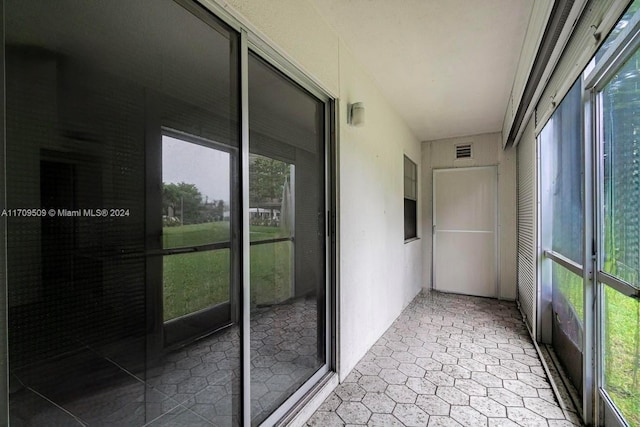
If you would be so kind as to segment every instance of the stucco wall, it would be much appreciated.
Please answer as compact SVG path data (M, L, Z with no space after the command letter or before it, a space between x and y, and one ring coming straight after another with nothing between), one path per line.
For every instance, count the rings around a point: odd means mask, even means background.
M329 92L339 97L338 103L339 243L339 346L338 367L342 380L422 288L422 245L420 240L404 243L403 160L405 154L418 164L419 178L421 147L420 142L383 97L373 81L310 2L303 0L228 0L224 5L287 56ZM364 102L366 111L365 126L356 128L346 124L347 103Z
M499 267L498 271L499 289L499 298L511 300L516 299L516 261L517 257L516 224L516 153L514 149L502 150L502 137L500 133L492 133L456 138L423 142L422 147L422 212L423 230L432 230L432 181L433 169L463 167L498 165L498 221ZM431 288L432 282L432 233L424 233L423 244L423 283L426 288ZM473 143L473 159L455 160L455 145L462 143Z
M353 59L345 47L340 47L340 203L341 249L340 332L341 376L351 369L421 289L420 263L422 258L420 241L404 243L403 167L405 154L420 165L420 145L403 122L387 103L368 76ZM345 124L347 103L363 102L366 109L366 124L362 127L353 127Z
M335 96L339 93L339 38L335 32L317 11L312 3L306 0L208 0L214 1L224 6L231 11L234 16L238 17L272 46L294 61L297 65L311 77L321 83L325 89Z

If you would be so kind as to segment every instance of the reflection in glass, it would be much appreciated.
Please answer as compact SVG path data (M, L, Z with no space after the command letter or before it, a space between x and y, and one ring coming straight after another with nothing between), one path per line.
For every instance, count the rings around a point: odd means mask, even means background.
M249 56L250 123L249 202L251 241L251 302L250 323L251 353L251 422L255 425L263 421L317 371L325 364L325 328L324 177L324 104L288 80L254 55Z
M640 426L640 301L626 296L607 286L604 286L603 317L604 388L630 425L635 426Z
M165 198L165 223L170 230L163 236L162 164L163 130L168 129L231 147L238 147L237 35L197 6L166 0L120 0L80 2L73 0L6 0L3 5L6 93L6 163L7 203L10 208L54 208L56 216L8 218L7 253L11 425L112 425L117 426L239 424L240 338L236 325L200 340L187 342L178 350L165 346L163 310L163 268L172 284L167 313L170 318L201 309L202 298L210 305L229 297L230 249L162 257L162 250L229 240L234 221L214 228L220 209L219 200L231 200L230 149L214 161L201 152L189 167L217 181L224 162L224 193L215 193L182 171L184 179L167 177L166 183L196 183L203 199L194 205L187 199ZM84 210L116 209L120 216L91 216ZM203 233L175 232L175 217L183 227L203 227ZM214 290L227 289L226 297ZM204 168L205 161L217 170ZM180 154L171 154L178 164Z
M198 251L194 253L167 253L163 258L163 316L165 321L188 315L230 300L231 277L230 235L230 153L216 149L214 144L200 140L196 143L174 137L162 135L162 225L163 249L177 249Z
M636 287L640 287L640 200L640 133L640 118L637 113L640 107L640 93L637 88L640 81L640 50L630 58L616 75L605 87L601 94L602 104L604 167L604 218L603 222L604 248L604 271Z
M164 317L165 321L189 314L217 304L229 301L230 259L230 249L222 249L213 251L165 256L163 260L163 283Z
M193 246L229 241L230 237L229 221L230 217L230 154L213 147L190 142L163 134L162 141L162 154L163 159L162 170L163 189L162 194L163 243L164 249L171 248Z

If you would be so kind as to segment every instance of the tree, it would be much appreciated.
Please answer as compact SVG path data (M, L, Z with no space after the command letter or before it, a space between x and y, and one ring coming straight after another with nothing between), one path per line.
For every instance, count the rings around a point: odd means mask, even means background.
M289 175L289 165L284 162L270 158L259 156L255 156L250 163L249 168L249 188L250 206L255 206L262 203L273 201L280 201L282 197L283 187L285 180Z
M180 219L182 224L192 224L202 222L203 212L204 205L202 195L196 186L188 183L181 182L177 184L173 183L163 183L163 195L162 199L163 209L163 215L176 217Z

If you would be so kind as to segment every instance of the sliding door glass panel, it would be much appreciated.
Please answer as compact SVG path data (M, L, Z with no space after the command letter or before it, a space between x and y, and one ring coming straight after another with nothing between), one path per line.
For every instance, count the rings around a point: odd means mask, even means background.
M326 363L325 269L324 176L325 165L324 104L282 75L252 53L249 58L249 120L250 134L249 187L251 299L250 324L251 350L251 422L258 425Z
M601 94L603 141L603 197L604 211L601 231L604 237L603 271L635 287L640 287L640 137L640 120L638 116L640 105L640 50L626 62L616 75L605 87Z
M629 297L603 284L603 300L602 305L603 355L604 387L609 396L630 425L635 426L640 426L640 301Z
M239 270L232 254L237 237L237 170L231 169L234 148L238 146L238 35L192 3L166 0L117 0L75 1L5 0L3 9L6 92L6 195L9 208L44 208L37 216L8 218L7 254L10 388L10 425L106 425L129 426L158 425L239 424L240 339L235 325L196 342L202 331L177 351L163 346L164 318L182 318L219 301L229 301L233 273ZM175 178L163 173L163 136L169 128L173 135L190 135L171 156L182 170ZM167 184L196 184L202 200L194 206L186 196L163 199L163 177ZM163 251L217 244L230 241L230 248L165 255ZM214 192L188 175L195 170L209 182L223 180L225 193ZM206 233L176 232L181 228L213 227ZM219 161L203 161L222 147L227 147ZM223 179L213 170L226 163ZM216 147L203 147L200 141L216 141ZM180 166L179 154L193 159ZM210 154L192 154L197 148ZM220 199L224 218L218 216Z
M566 258L580 268L583 262L584 195L582 182L583 172L581 83L579 79L562 101L540 134L542 206L542 240L543 248ZM551 278L551 282L542 285L551 288L553 313L551 322L552 326L552 343L558 357L565 367L578 391L582 389L583 315L583 279L553 261L546 261L543 267L552 270L542 276Z
M206 421L219 425L236 425L240 422L241 402L241 357L239 315L240 224L239 219L239 35L222 24L194 2L179 2L194 15L191 22L164 17L164 25L172 28L173 39L165 41L160 56L166 59L159 71L161 89L149 93L150 113L147 143L147 172L147 251L147 277L154 308L154 336L149 345L150 384L189 410L180 415L186 419L172 423L191 425Z

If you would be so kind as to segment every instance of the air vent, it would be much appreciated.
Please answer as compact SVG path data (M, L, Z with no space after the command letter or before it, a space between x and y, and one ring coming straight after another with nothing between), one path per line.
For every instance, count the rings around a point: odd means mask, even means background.
M461 159L472 158L472 145L470 144L462 144L460 145L456 145L456 159Z

